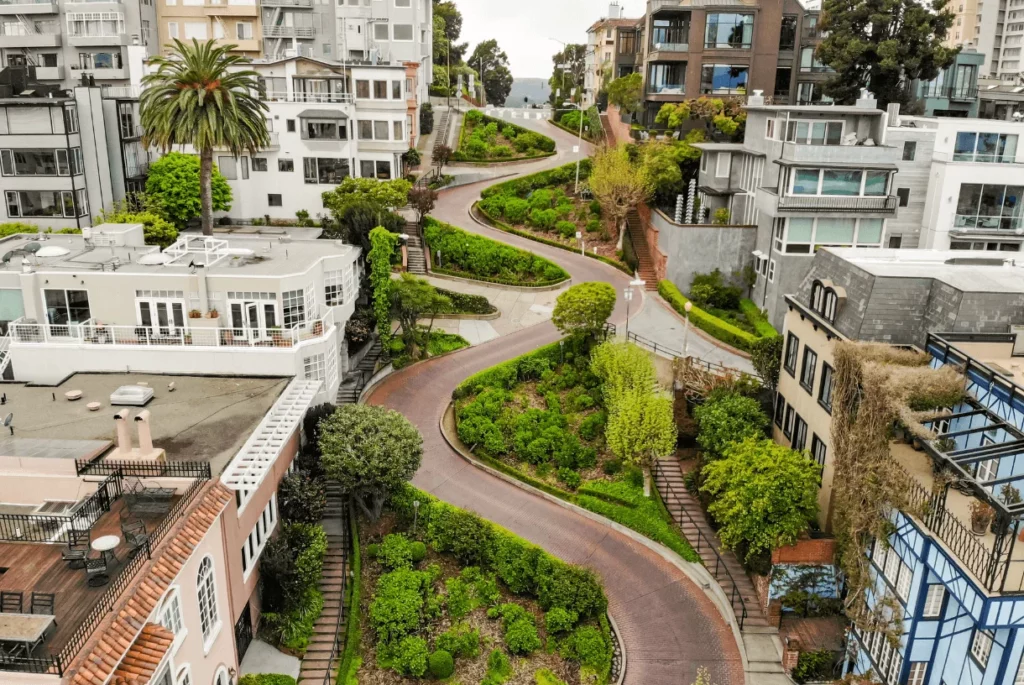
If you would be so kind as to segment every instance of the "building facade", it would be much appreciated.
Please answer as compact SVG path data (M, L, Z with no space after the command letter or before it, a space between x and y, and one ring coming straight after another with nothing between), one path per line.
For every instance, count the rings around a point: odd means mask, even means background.
M942 70L936 78L929 81L918 81L913 84L915 98L921 102L923 116L975 118L979 115L980 103L978 92L978 78L984 64L984 55L967 46L957 54L953 64Z
M158 3L159 19L159 44L161 54L171 54L174 48L173 41L178 40L188 43L194 39L200 41L215 40L218 45L236 45L234 52L250 58L258 57L262 51L262 35L261 6L256 0L228 0L224 2L213 2L201 0L154 0ZM261 5L274 5L274 0L268 0Z
M585 104L591 105L596 102L597 93L607 87L611 80L623 77L640 70L642 65L642 51L643 19L632 19L623 17L621 7L616 3L611 3L608 16L597 21L587 29L587 52L585 60L584 93Z

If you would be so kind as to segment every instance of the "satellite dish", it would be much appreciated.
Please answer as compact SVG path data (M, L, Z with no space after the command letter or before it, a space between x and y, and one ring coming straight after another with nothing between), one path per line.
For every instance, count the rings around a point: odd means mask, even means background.
M30 242L22 248L25 251L33 254L39 251L42 247L41 243L37 242Z
M9 263L15 254L13 250L5 253L2 258L2 262L5 264Z
M43 247L36 252L37 257L45 258L46 257L60 257L68 254L71 252L67 248L55 245L51 245L49 246Z
M3 421L3 425L4 427L8 427L12 424L13 420L13 413L8 413L4 419Z

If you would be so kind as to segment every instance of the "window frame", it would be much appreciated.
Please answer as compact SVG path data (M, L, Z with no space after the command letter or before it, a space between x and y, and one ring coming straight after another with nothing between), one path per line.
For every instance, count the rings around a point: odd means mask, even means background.
M944 613L948 594L944 585L940 583L932 583L927 585L924 601L922 608L922 619L940 619ZM936 588L939 593L937 607L933 600L932 593Z
M799 358L799 349L800 341L798 337L791 332L787 332L786 345L783 358L783 368L794 378L796 378L796 369Z
M978 628L975 628L970 644L969 655L982 670L986 670L991 654L992 648L994 644L994 635L991 631Z
M834 390L834 369L829 363L822 361L822 372L820 376L819 387L817 398L818 403L827 413L831 415L832 409L832 397Z
M196 587L200 618L200 623L203 635L204 647L204 653L209 653L213 643L220 631L221 621L219 614L216 593L215 567L211 556L206 554L200 562L196 577Z
M800 384L805 390L809 394L813 396L814 390L814 381L817 374L816 370L818 357L817 353L809 345L805 345L801 359Z

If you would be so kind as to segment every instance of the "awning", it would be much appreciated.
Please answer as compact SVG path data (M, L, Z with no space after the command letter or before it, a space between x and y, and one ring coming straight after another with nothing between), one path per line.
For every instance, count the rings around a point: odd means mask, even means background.
M333 109L311 109L302 111L299 115L299 118L306 119L337 120L346 120L349 118L346 114L339 110Z

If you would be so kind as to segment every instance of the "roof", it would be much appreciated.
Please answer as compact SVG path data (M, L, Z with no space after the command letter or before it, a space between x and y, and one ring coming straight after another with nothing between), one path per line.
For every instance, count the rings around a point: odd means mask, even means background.
M168 629L161 625L148 622L143 628L140 634L126 654L114 674L115 680L119 677L131 682L140 683L148 683L167 654L174 640L174 635Z
M777 159L773 162L784 167L802 167L825 168L850 169L866 169L889 170L898 171L898 167L895 163L885 162L848 162L826 161L797 161L785 159Z
M121 595L127 598L119 608L115 607L116 615L112 621L101 623L90 640L72 663L69 673L73 674L69 679L70 685L104 685L115 673L147 625L147 619L157 607L165 592L229 503L234 499L234 494L217 481L212 481L194 506L183 516L179 525L165 536L165 540L153 554L153 558Z
M350 118L339 109L308 109L301 112L297 117L306 119L341 120L346 120Z
M588 33L596 30L600 28L604 28L609 26L615 28L629 28L637 26L644 19L642 18L620 18L614 19L604 18L597 21L588 29Z
M1024 260L1018 266L1015 262L1016 253L1000 253L948 250L849 248L835 248L829 247L824 249L871 275L886 278L912 278L933 279L946 284L962 292L979 293L1024 293Z

